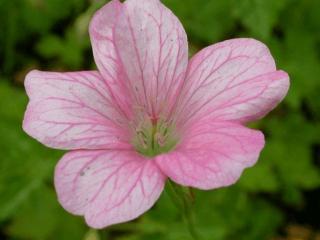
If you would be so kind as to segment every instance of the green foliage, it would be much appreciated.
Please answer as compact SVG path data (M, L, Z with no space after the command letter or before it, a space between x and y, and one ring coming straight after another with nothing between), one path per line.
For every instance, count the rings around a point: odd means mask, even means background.
M235 0L233 3L234 9L235 14L239 20L250 32L252 36L264 40L269 39L273 29L277 22L280 14L282 10L286 5L287 0L267 0L269 1L261 0L245 0L239 1Z
M86 229L82 220L67 213L60 207L56 199L54 190L50 187L42 185L36 190L29 197L21 206L19 212L13 215L13 219L12 222L6 230L8 234L20 239L28 239L43 240L41 239L55 240L59 235L59 240L76 240L80 239L84 236Z
M0 177L0 223L10 219L10 225L4 225L4 231L10 235L20 239L55 239L57 233L60 239L73 239L78 240L83 236L85 229L81 220L66 214L59 205L52 187L53 170L56 162L61 156L61 152L46 149L34 140L32 140L22 132L21 126L23 114L27 101L26 97L23 90L14 88L6 83L0 83L0 94L1 98L0 105L1 126L0 131L0 147L2 154L0 165L1 172Z
M234 21L232 11L229 10L232 9L232 0L222 0L218 1L214 0L203 1L195 0L185 0L181 5L181 1L175 0L166 0L162 2L167 4L170 9L179 17L182 22L188 33L188 37L192 39L195 43L199 43L203 42L208 43L212 43L221 39L226 35L230 34L234 28L236 22Z
M320 46L320 1L315 0L162 0L180 18L188 33L191 54L211 43L234 37L255 37L265 42L270 48L277 62L278 67L289 72L292 86L285 101L270 115L252 126L262 129L266 135L266 146L258 163L252 168L245 171L241 179L236 185L229 188L206 192L196 191L195 213L196 217L196 225L204 240L227 240L231 239L244 240L270 240L286 222L288 216L283 207L298 210L306 204L304 191L311 191L320 187L320 172L313 151L320 146ZM94 67L87 27L93 12L106 1L88 0L1 0L0 5L0 137L1 158L0 163L0 231L10 240L49 240L53 239L84 240L101 240L96 231L88 229L81 218L72 216L64 211L58 204L52 183L54 166L63 153L47 149L23 133L21 126L27 98L22 87L17 85L24 80L19 76L31 67L55 70L89 69ZM171 240L190 239L180 214L165 192L154 208L136 221L110 227L107 232L107 239L124 240Z

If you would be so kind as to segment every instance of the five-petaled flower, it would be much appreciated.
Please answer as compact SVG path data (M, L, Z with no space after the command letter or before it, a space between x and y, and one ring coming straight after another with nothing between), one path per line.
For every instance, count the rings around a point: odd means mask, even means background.
M179 184L206 190L227 186L236 182L244 169L255 164L264 145L264 136L260 131L249 129L244 124L262 117L274 108L286 95L289 85L288 74L276 68L275 63L267 47L259 41L251 39L234 39L215 44L202 50L188 62L188 45L185 31L176 16L158 0L128 0L122 4L119 0L113 0L102 8L94 15L89 28L94 57L99 71L69 72L65 73L32 71L26 76L25 85L30 101L26 111L23 127L28 134L49 147L71 151L63 156L55 170L55 185L59 201L64 208L71 213L85 216L87 224L95 228L101 228L136 218L153 206L163 190L167 177Z

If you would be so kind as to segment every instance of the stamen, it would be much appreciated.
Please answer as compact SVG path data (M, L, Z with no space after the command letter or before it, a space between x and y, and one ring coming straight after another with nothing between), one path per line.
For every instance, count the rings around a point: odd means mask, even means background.
M153 157L157 155L171 151L176 145L178 141L177 135L176 135L174 126L169 124L168 122L160 118L154 117L142 117L141 115L139 116L140 121L136 125L134 129L134 134L132 142L136 150L141 154L149 157Z
M139 131L138 134L138 139L141 146L145 149L146 149L148 148L146 139L144 133Z
M164 147L165 145L165 137L159 133L156 133L155 137L157 142L160 147Z

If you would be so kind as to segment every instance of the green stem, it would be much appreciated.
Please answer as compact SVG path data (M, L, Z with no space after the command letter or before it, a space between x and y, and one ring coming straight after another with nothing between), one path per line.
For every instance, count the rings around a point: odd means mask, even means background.
M184 188L176 184L169 180L168 182L168 186L169 190L168 193L171 198L176 206L181 210L182 210L184 220L188 229L190 234L194 240L200 240L201 238L195 226L195 221L193 209L194 200L194 196L191 188Z
M195 227L195 221L194 214L193 210L188 207L189 208L185 213L185 220L188 227L188 229L190 233L194 240L199 240L200 238L198 233ZM187 203L186 205L188 205Z
M107 240L107 233L106 229L100 229L102 230L98 230L99 240Z

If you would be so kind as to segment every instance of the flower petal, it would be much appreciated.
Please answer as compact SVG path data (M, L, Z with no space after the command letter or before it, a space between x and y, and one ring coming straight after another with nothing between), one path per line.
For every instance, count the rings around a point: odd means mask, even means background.
M180 113L180 121L185 122L192 119L200 119L204 117L221 121L228 120L243 122L255 120L262 117L275 107L285 96L289 87L289 77L284 71L276 71L276 67L273 59L267 47L262 43L252 39L233 39L213 45L203 50L194 56L190 62L186 82L177 111Z
M114 43L114 29L123 5L119 0L113 0L96 12L90 23L89 30L90 36L95 62L112 96L118 103L119 107L128 115L132 114L131 102L127 87L124 81L122 66L121 62L117 54Z
M74 151L66 154L58 164L55 173L55 185L59 201L66 210L74 214L80 215L84 215L89 226L96 228L103 228L110 225L132 220L151 208L160 195L164 188L165 178L153 161L143 158L132 151Z
M165 115L174 103L178 92L184 80L188 59L188 47L186 34L180 22L172 12L168 9L158 0L127 0L124 4L114 32L115 46L123 65L123 69L126 75L128 88L132 90L132 94L138 107L145 109L146 113L153 117L157 117L161 114Z
M164 173L174 181L182 185L207 190L227 186L236 182L244 169L255 164L264 145L264 135L259 131L253 130L234 123L226 122L218 122L206 121L196 124L184 137L184 141L182 141L175 151L164 155L157 156L156 161Z
M98 72L92 71L85 72L63 73L32 71L27 76L25 82L26 90L30 98L23 124L23 128L28 134L49 147L64 149L76 149L83 148L88 149L111 148L116 148L127 149L131 148L128 142L128 130L124 127L126 120L125 115L115 107L116 104L109 95L107 89Z
M118 16L122 8L121 2L117 0L113 0L104 6L96 12L92 19L90 23L89 30L93 52L96 64L103 77L109 82L116 82L118 78L118 74L121 68L121 64L118 59L114 44L114 37L113 35L115 24L118 18Z

